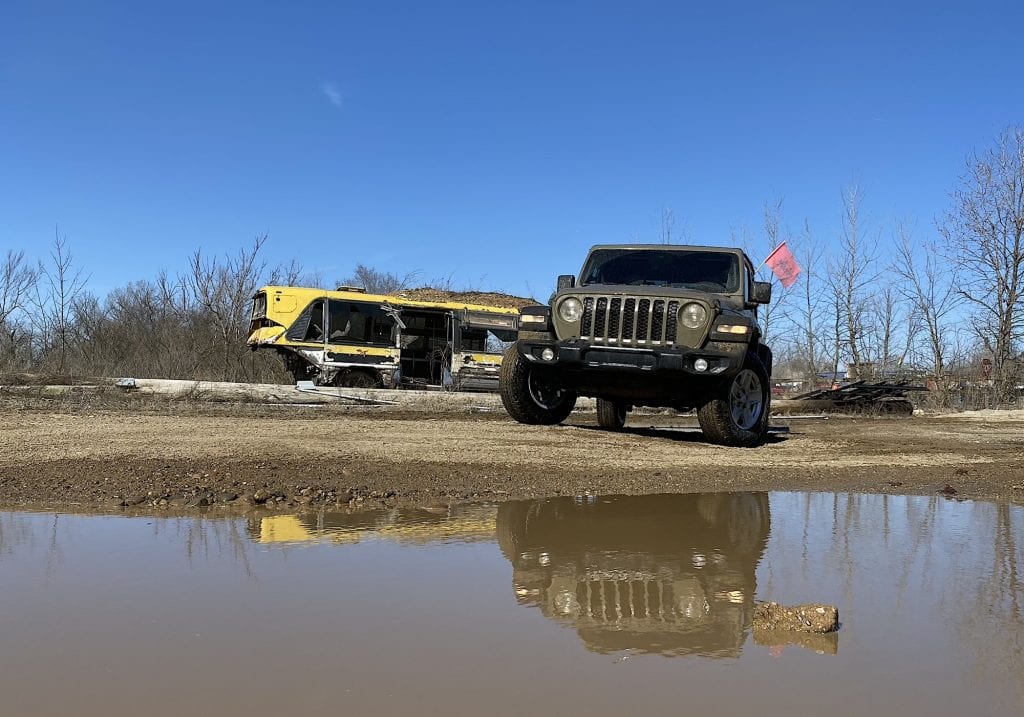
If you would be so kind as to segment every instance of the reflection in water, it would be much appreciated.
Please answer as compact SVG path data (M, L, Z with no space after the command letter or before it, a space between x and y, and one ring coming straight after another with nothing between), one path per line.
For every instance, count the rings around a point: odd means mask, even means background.
M811 583L819 585L818 598L850 607L844 614L844 634L860 637L861 644L887 656L871 667L883 678L911 663L937 674L945 669L948 684L967 682L966 694L984 693L1004 706L999 710L970 709L972 714L1024 714L1024 587L1020 566L1024 558L1024 508L1010 504L951 500L941 497L782 493L771 496L775 525L759 583L763 592L782 600L801 600L795 586ZM901 662L893 658L901 649L907 653ZM949 706L943 714L964 713Z
M487 506L231 519L87 516L0 512L0 691L4 715L76 714L81 717L137 714L142 703L148 715L309 713L478 715L535 713L618 715L628 711L678 712L684 694L686 713L786 715L826 712L832 717L1024 714L1024 585L1019 567L1024 557L1024 510L1017 506L915 497L783 493L749 494L556 499ZM792 604L814 600L838 605L843 615L842 650L829 659L750 635L749 620L754 598ZM660 655L729 656L734 659L660 659Z
M515 595L521 604L539 608L546 617L574 626L589 649L599 652L630 650L676 655L694 654L712 657L738 657L749 627L756 587L755 571L764 551L771 525L767 493L705 494L565 498L504 503L498 508L497 533L502 552L512 564Z
M470 505L433 508L394 508L386 510L355 512L328 512L298 515L267 515L250 518L247 523L248 535L261 544L315 543L352 544L364 539L388 540L400 543L421 544L436 542L467 542L493 539L496 507L484 505Z
M15 513L6 513L0 512L0 556L12 553L19 545L32 539L34 535L31 524L24 515Z

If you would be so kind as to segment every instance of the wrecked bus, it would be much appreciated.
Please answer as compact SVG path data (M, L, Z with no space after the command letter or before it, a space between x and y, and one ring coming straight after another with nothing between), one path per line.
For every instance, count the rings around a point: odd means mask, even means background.
M400 296L367 294L362 288L341 287L333 291L316 288L265 286L254 295L248 345L253 349L272 349L279 354L296 380L310 380L319 385L366 388L395 387L420 388L440 387L467 390L497 390L502 353L507 343L515 340L518 326L518 309L454 302L411 300Z

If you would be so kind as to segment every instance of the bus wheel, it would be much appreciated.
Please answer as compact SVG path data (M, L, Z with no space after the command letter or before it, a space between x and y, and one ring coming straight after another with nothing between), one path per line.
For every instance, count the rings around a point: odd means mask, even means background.
M366 371L358 370L345 372L340 377L339 385L343 387L352 388L378 388L381 384L379 378Z

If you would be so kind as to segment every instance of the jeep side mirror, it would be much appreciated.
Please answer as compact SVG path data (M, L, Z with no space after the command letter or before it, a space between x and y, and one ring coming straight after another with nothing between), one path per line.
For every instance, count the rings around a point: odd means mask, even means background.
M574 288L576 284L576 277L573 275L559 275L557 279L557 291Z
M772 286L771 282L765 282L755 281L753 285L753 291L750 298L753 303L758 304L766 304L770 303L772 296Z

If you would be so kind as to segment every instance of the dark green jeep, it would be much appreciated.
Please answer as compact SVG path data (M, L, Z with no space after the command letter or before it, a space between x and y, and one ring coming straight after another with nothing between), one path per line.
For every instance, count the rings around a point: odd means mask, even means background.
M704 435L712 442L740 447L760 444L766 435L770 405L771 350L762 341L757 319L757 306L771 301L771 283L754 281L755 268L742 250L734 248L661 245L601 245L591 248L578 281L571 275L561 276L549 306L532 306L522 309L518 339L506 353L501 368L500 391L504 407L517 422L532 424L558 424L570 414L579 395L596 397L599 426L618 431L633 406L668 407L681 411L696 410Z

